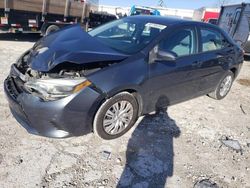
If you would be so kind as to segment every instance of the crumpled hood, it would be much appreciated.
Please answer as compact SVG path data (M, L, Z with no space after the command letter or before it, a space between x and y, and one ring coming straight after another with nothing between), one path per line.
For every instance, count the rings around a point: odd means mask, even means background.
M88 34L78 25L75 25L68 27L44 37L37 42L31 50L30 55L28 59L28 63L31 68L38 71L44 72L48 72L56 66L63 63L67 62L71 62L77 64L86 64L100 62L109 63L112 61L120 61L126 58L126 55L118 52L107 46Z

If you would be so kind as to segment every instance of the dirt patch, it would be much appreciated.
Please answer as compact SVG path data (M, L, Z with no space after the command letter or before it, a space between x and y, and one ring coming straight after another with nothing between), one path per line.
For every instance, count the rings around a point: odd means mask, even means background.
M238 83L244 86L246 86L250 87L250 79L240 79L236 81L238 82Z
M3 155L1 153L0 155L0 165L2 163L3 159Z

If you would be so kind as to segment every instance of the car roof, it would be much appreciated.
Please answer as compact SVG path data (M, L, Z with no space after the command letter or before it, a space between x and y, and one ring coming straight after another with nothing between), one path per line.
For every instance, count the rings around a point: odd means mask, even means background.
M161 16L145 15L136 15L134 16L127 17L130 19L135 19L135 20L151 22L160 24L169 25L176 24L181 23L179 24L188 23L199 23L194 21L182 19L170 17L165 16Z
M209 23L206 23L198 21L188 20L177 18L165 16L161 16L147 15L137 15L128 17L127 18L136 20L144 22L150 22L158 24L167 25L186 25L184 24L190 25L203 26L217 29L222 30L219 27Z

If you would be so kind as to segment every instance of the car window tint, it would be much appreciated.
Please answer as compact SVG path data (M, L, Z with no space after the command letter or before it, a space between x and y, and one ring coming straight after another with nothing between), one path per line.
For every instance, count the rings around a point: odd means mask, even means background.
M188 29L181 29L176 31L164 40L164 41L160 43L160 49L174 53L178 56L177 57L194 54L193 53L195 52L195 33L193 29Z
M202 50L203 52L216 50L220 49L224 47L224 43L223 42L224 40L220 32L212 30L205 29L201 29L202 46Z

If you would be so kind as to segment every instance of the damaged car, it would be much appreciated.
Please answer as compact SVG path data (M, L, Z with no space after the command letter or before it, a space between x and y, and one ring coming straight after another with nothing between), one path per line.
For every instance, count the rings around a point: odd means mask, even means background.
M4 88L9 104L11 112L18 122L31 133L48 137L60 138L84 135L92 132L104 139L114 139L126 133L135 123L139 116L162 109L174 104L207 94L216 99L222 99L227 95L243 63L243 51L227 34L217 27L209 24L163 17L147 16L133 16L114 21L99 27L87 33L78 25L70 26L40 39L33 47L22 55L11 67L10 73L4 83Z

